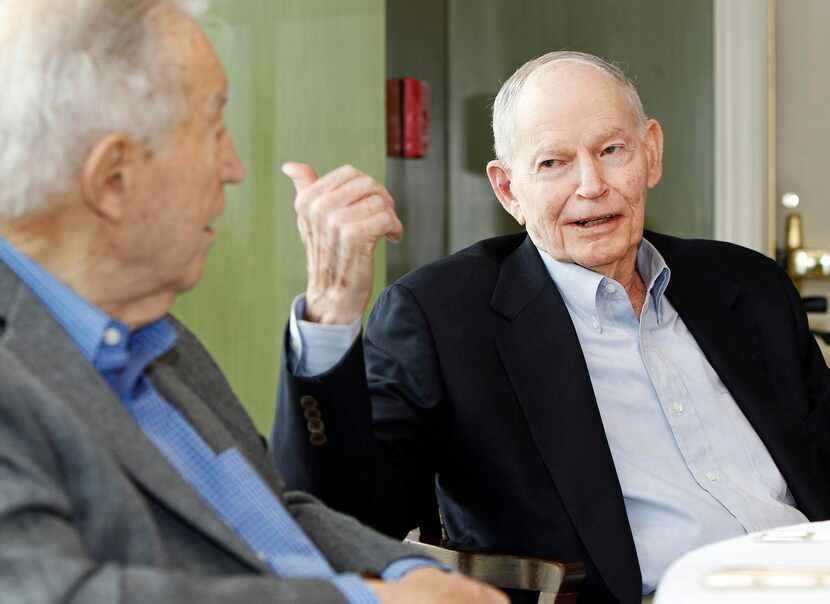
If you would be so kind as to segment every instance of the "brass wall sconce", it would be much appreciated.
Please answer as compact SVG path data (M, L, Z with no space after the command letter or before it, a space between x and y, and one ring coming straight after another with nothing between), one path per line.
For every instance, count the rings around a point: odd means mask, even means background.
M797 283L803 279L830 279L830 251L819 249L809 249L804 246L802 218L800 213L794 212L786 216L786 237L787 269L789 276ZM782 204L788 208L796 208L799 202L798 196L793 193L786 193L782 199Z

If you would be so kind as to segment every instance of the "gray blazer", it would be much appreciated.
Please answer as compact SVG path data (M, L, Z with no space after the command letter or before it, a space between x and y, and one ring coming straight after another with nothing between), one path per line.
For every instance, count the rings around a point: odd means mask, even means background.
M0 261L0 599L4 604L197 602L201 604L244 602L248 604L286 602L342 603L346 601L334 586L321 580L277 578L166 461L126 411L115 394L32 292ZM235 445L255 467L337 571L376 574L392 560L411 553L401 544L381 536L348 517L332 511L307 494L285 491L281 478L269 463L265 445L214 362L193 335L176 322L180 334L177 346L148 369L153 383L171 404L175 404L216 451Z

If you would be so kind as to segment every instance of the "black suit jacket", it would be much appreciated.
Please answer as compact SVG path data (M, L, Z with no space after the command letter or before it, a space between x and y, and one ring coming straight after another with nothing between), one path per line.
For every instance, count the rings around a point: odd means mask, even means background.
M434 483L449 537L458 545L559 559L584 561L589 572L583 602L640 602L640 571L621 492L583 355L566 307L531 241L524 234L490 239L407 275L385 291L371 313L363 351L359 342L335 369L313 380L284 375L273 452L291 486L311 490L329 503L397 537L418 523L421 502ZM734 245L700 240L683 240L650 233L646 237L659 249L673 273L666 293L707 358L765 444L787 482L798 506L811 520L830 516L830 453L827 442L830 425L830 375L808 328L799 297L786 275L770 259ZM328 439L322 446L311 445L306 421L298 402L303 395L318 399Z

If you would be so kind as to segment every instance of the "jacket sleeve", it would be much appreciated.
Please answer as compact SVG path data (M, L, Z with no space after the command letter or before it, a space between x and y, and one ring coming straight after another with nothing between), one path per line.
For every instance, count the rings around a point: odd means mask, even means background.
M357 341L341 362L325 374L309 378L294 377L283 362L272 446L274 459L290 487L308 491L318 496L327 504L389 535L400 538L423 521L424 515L433 513L434 482L439 466L446 422L442 421L444 390L428 322L413 296L404 286L394 285L381 295L370 316L365 338ZM314 420L318 413L324 428L322 436Z
M328 561L341 572L364 574L379 575L393 562L409 557L413 557L426 560L423 555L412 550L408 545L385 536L359 522L355 518L333 510L305 492L290 491L284 494L284 499L293 516L306 534L325 554Z

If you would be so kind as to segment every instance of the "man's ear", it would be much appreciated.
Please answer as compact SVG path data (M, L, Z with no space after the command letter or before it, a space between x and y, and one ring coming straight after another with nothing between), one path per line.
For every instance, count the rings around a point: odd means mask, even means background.
M487 165L486 171L489 181L494 192L503 208L521 225L525 225L525 219L519 201L513 193L509 169L499 160L492 160Z
M663 131L658 121L653 119L648 119L646 126L645 142L648 162L648 175L647 184L649 188L655 187L661 179L663 166L662 160L663 156Z
M123 134L111 134L97 142L88 155L82 167L81 186L83 202L94 212L106 220L117 222L124 216L128 201L128 190L132 183L132 177L136 168L135 163L138 157L137 147L131 138Z

